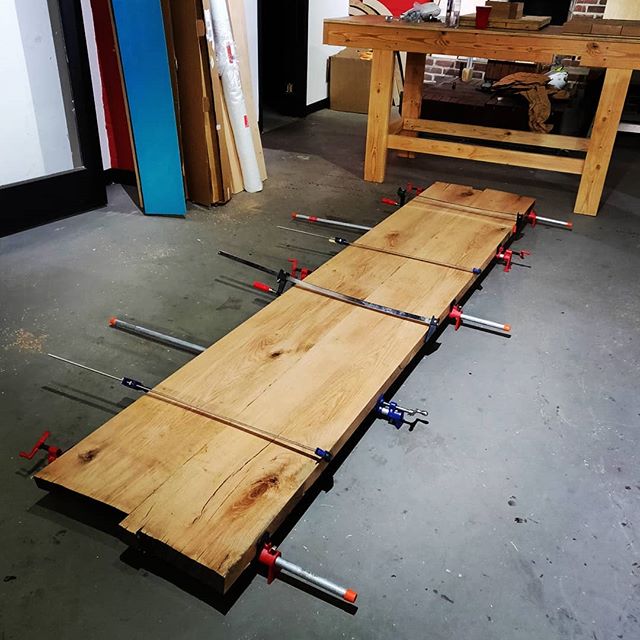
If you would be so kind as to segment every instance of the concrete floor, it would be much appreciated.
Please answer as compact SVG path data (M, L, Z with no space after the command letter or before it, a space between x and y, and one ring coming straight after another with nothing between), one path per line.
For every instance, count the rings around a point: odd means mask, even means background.
M570 216L578 179L557 174L426 157L411 161L392 158L385 186L361 181L364 118L322 111L264 136L270 177L262 194L236 196L229 205L215 210L193 209L186 220L143 217L118 187L111 188L109 207L0 239L0 443L3 463L0 467L0 639L5 640L49 635L60 638L208 638L507 639L511 640L640 638L640 510L638 366L640 301L640 168L637 137L620 137L600 217ZM274 225L286 223L292 209L374 224L390 212L379 200L408 179L419 185L445 180L524 193L538 198L540 215L573 219L574 233L543 227L528 230L517 246L532 250L528 268L494 269L466 305L467 312L510 322L514 328L511 340L470 329L444 331L434 351L420 360L396 391L395 399L405 406L427 406L431 421L408 432L376 420L360 433L350 454L335 470L333 488L320 491L297 512L281 547L286 557L360 590L357 611L347 611L280 580L268 587L263 576L249 573L232 598L221 600L168 567L126 550L111 512L94 504L40 491L30 478L31 464L16 456L47 428L61 447L73 445L137 396L98 377L62 366L43 355L48 351L155 383L189 360L189 356L108 329L106 319L115 314L203 342L214 342L267 303L267 299L244 286L255 274L216 256L218 247L250 255L277 267L293 254L314 267L331 254L323 241L282 235Z

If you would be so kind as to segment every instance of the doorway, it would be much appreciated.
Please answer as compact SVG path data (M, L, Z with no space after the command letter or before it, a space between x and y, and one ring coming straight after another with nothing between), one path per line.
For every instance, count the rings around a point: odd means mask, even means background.
M284 0L278 3L276 8L273 1L265 0L258 0L259 77L259 118L262 131L277 127L279 122L285 123L293 117L301 117L306 116L309 0Z

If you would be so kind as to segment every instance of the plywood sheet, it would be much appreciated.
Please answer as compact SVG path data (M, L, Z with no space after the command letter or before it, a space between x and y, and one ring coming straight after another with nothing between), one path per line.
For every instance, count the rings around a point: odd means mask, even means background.
M126 514L121 524L128 531L151 539L210 570L222 590L228 589L255 556L255 544L267 530L272 533L322 471L325 465L298 451L256 437L161 400L144 395L37 475L38 481L45 486L58 485L109 504ZM294 287L157 386L157 390L203 408L336 454L372 408L379 394L386 390L423 345L426 327L335 301ZM534 205L533 199L496 191L477 191L465 186L437 183L364 235L363 243L469 267L487 267L497 247L511 235L517 214L526 214ZM309 276L308 282L426 316L445 319L451 305L475 282L472 274L348 246Z

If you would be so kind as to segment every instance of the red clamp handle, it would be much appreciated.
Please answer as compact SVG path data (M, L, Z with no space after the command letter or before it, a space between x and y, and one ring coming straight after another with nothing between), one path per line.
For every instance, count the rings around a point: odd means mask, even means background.
M267 567L268 571L267 578L268 585L275 579L279 570L276 564L276 560L281 556L281 552L274 547L271 543L267 542L260 551L258 558L259 562Z
M288 258L287 260L291 265L291 274L293 277L297 277L298 267L298 260L295 258ZM312 269L300 267L299 270L299 279L303 280L311 273Z
M537 216L536 212L533 210L527 215L527 219L530 223L532 227L535 227L537 223Z
M291 265L291 274L293 277L297 277L298 265L298 260L295 258L288 258L287 260Z
M449 314L449 318L455 321L455 332L460 328L462 321L462 316L463 310L461 306L453 305Z
M272 291L271 287L270 287L266 284L258 281L254 281L252 286L256 289L267 293L271 293Z
M496 255L496 259L503 260L505 265L504 270L505 272L509 272L511 270L513 257L514 255L518 256L523 259L528 255L531 255L531 252L526 250L515 251L511 249L506 249L502 245L498 250Z
M50 463L62 455L62 450L58 447L44 444L51 434L49 431L45 431L38 440L29 452L19 452L19 456L29 460L33 459L36 454L39 450L43 450L47 452L47 462Z
M504 260L505 265L504 270L506 272L510 272L512 264L513 252L511 249L507 249L506 250L504 246L500 246L496 255L496 259L500 260Z
M384 198L381 198L381 203L394 206L398 206L399 204L398 202L389 198L385 197L382 197Z
M408 193L415 192L416 195L419 195L426 189L423 187L414 186L412 182L407 182L406 189Z

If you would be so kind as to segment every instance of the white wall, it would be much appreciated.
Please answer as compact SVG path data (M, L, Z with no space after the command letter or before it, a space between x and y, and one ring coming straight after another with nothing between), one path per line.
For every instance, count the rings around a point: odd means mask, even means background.
M0 84L2 91L0 102L0 186L39 177L73 168L73 161L53 39L46 0L31 1L26 3L21 0L0 0Z
M93 18L91 9L90 0L81 0L83 18L91 76L94 99L102 157L103 169L111 168L111 162L103 99L102 83L101 78L98 60L97 48Z
M607 19L615 19L640 20L640 0L608 0L606 5L604 17Z
M308 37L307 93L306 105L315 103L328 97L328 86L326 80L326 67L328 58L344 48L322 44L323 36L323 19L331 17L343 17L349 15L349 0L309 0Z

